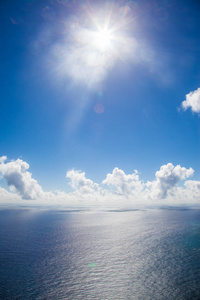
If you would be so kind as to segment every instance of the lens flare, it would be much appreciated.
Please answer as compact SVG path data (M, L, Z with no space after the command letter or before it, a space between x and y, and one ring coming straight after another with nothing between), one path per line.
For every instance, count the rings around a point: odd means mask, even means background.
M105 108L103 104L99 103L97 103L94 108L94 111L98 114L102 114L105 110Z

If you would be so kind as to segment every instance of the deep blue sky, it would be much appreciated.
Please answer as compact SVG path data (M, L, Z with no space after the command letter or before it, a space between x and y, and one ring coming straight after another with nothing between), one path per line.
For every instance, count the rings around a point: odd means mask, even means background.
M200 87L200 1L144 1L129 2L132 20L126 33L143 45L142 53L134 53L136 63L129 58L116 59L115 64L107 73L106 78L96 87L89 89L86 85L74 82L65 73L60 73L56 67L56 57L52 54L56 44L62 45L70 31L66 31L66 24L73 14L79 21L79 26L70 29L71 36L82 24L82 9L80 4L85 1L26 1L2 0L0 4L0 74L1 78L0 95L0 143L1 155L6 155L11 159L21 158L30 164L30 171L45 190L54 189L67 190L65 175L67 170L74 168L84 170L89 178L100 183L114 167L122 168L126 173L132 173L135 168L141 173L143 180L152 180L156 171L164 164L170 162L175 165L179 164L187 168L192 167L195 171L193 179L200 180L199 139L199 116L190 110L178 110L186 94ZM104 7L105 1L91 1L93 7ZM105 108L103 113L95 113L94 108L98 103ZM120 1L118 7L125 6L126 1ZM136 58L143 55L145 59Z

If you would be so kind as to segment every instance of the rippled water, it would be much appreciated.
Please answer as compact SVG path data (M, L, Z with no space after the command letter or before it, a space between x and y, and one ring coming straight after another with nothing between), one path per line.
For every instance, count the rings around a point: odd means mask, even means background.
M98 212L94 213L82 212L24 210L0 210L0 299L121 299L200 299L200 210L160 210L113 212Z

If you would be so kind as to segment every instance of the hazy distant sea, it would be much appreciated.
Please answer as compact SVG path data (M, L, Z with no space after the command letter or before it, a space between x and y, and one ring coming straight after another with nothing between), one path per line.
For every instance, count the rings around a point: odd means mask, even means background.
M114 212L92 212L47 211L18 209L20 210L0 210L0 299L115 299L154 299L200 299L200 210L158 210Z

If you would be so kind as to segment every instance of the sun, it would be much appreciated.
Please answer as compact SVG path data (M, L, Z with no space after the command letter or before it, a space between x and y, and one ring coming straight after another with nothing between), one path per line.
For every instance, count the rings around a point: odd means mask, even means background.
M94 35L94 46L100 51L104 52L109 50L111 46L112 42L113 36L110 30L108 29L101 29L101 28L97 30Z
M82 84L91 89L95 89L102 83L109 73L118 62L120 63L132 58L136 59L136 50L137 44L135 39L132 35L132 18L129 14L129 10L125 9L121 9L111 1L105 8L99 9L95 5L95 8L89 5L88 9L84 6L83 15L81 15L77 22L77 18L69 18L72 23L70 27L67 21L67 24L63 41L63 45L55 47L56 56L60 64L58 68L60 73L66 75L72 80L73 84Z

